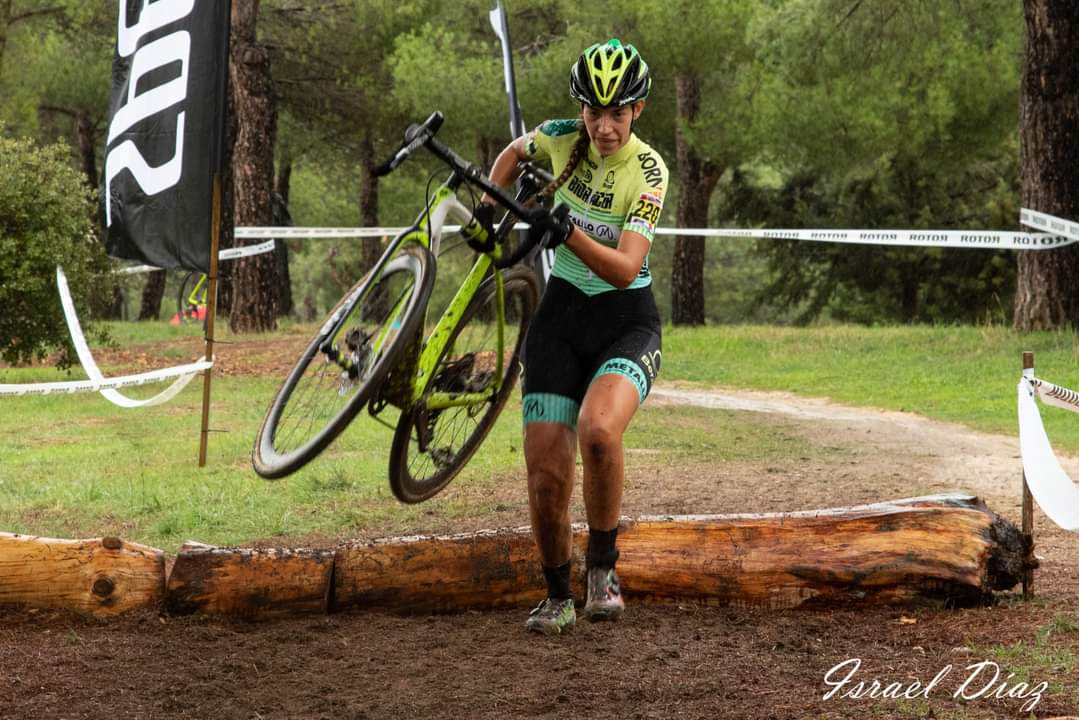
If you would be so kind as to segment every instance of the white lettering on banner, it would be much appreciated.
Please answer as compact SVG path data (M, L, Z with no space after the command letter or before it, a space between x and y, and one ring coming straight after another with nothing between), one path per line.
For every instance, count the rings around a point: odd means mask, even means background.
M138 42L147 34L187 16L194 8L194 0L161 0L143 3L139 19L132 27L127 25L126 0L120 0L117 42L117 53L124 58L134 53L127 79L123 105L117 109L111 121L108 136L108 144L138 123L186 100L191 43L190 33L180 30L137 48ZM106 226L111 226L111 182L124 169L129 170L142 191L148 195L154 195L176 185L182 177L183 137L185 113L181 110L177 118L173 158L157 166L151 166L132 140L126 140L108 152L105 164L105 186ZM179 77L138 93L139 80L152 71L177 62L181 63Z
M146 45L139 49L132 61L129 74L125 104L116 111L110 124L107 143L111 144L117 136L128 130L138 122L186 99L191 41L189 33L185 31L178 31ZM180 75L175 79L146 91L136 94L139 80L149 72L174 62L181 62Z
M106 205L106 225L111 227L111 197L109 191L111 182L118 173L125 169L130 170L141 189L148 195L153 195L168 189L179 182L182 172L183 134L184 129L185 113L181 112L177 117L176 130L176 150L172 159L161 165L154 167L149 166L132 140L125 141L109 152L106 161L106 176L105 191L107 200Z
M158 0L154 2L143 2L138 21L132 26L127 25L127 0L119 0L119 8L117 42L117 52L122 57L126 57L135 52L139 40L145 35L189 15L194 6L194 0Z

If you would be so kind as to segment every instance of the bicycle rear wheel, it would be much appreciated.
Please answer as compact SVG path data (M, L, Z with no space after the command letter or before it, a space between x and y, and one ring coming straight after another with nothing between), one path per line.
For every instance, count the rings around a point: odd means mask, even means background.
M460 319L434 372L428 391L476 393L491 387L490 396L482 403L439 410L428 410L424 399L400 416L392 445L389 469L391 489L399 500L406 503L418 503L438 493L458 474L485 438L500 413L514 386L519 373L521 350L539 299L539 286L534 271L519 266L503 273L505 295L506 329L501 384L496 393L497 344L496 287L492 278L485 281Z
M176 302L177 316L181 322L196 318L192 311L192 305L188 303L189 296L199 281L201 274L196 272L190 272L185 275L178 288Z
M296 471L315 457L337 437L372 397L418 333L434 281L433 260L426 246L411 244L385 267L375 287L364 295L370 274L355 285L336 306L297 362L270 405L256 438L252 459L255 471L266 479L276 479Z

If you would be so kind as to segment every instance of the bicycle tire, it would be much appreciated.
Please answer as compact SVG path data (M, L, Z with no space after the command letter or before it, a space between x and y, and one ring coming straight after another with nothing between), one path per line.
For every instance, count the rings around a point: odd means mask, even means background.
M188 305L187 300L190 294L201 277L201 273L193 272L188 272L181 282L177 293L176 300L177 314L181 322L184 322L187 318Z
M434 261L429 250L422 245L409 244L384 268L377 285L361 303L358 299L370 280L370 274L359 281L338 303L288 375L271 403L258 432L252 456L254 470L265 479L277 479L293 473L318 456L348 425L372 397L418 333L434 282ZM322 350L329 338L342 335L359 377L353 377ZM370 339L385 337L377 356L371 354ZM376 299L381 291L393 302L379 303ZM340 343L333 347L341 352ZM366 315L375 312L374 319Z
M526 267L516 267L503 273L508 327L511 312L516 313L517 333L509 360L504 363L502 384L499 392L481 404L427 412L423 400L401 414L394 435L389 466L390 486L395 496L402 502L410 504L424 501L444 489L466 464L488 434L514 387L519 373L523 343L539 300L539 284L534 272ZM461 340L471 322L474 328L483 324L484 310L495 301L495 285L492 277L481 286L459 321L433 374L431 388L444 384L446 390L477 391L468 384L485 380L475 360L487 351L483 351L482 331L475 338L471 332ZM452 447L462 432L452 428L447 446L439 445L438 439L449 424L461 418L473 424L458 447ZM432 437L426 450L420 450L418 422L429 428ZM462 369L467 369L468 378L461 378ZM462 353L463 346L470 349Z

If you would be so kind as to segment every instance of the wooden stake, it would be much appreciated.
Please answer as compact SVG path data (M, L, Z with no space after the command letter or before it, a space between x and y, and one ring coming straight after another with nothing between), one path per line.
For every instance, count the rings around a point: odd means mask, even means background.
M212 195L212 226L210 259L208 279L205 348L205 359L212 362L214 339L217 293L218 259L220 236L221 204L221 186L220 173L214 173ZM200 443L198 465L203 468L206 464L209 427L209 415L212 367L204 370L204 380Z
M1034 537L1033 502L1032 496L1024 470L1022 486L1022 533L1025 551L1029 558L1033 559ZM1025 601L1033 598L1034 592L1033 567L1029 562L1027 568L1024 572L1022 583L1022 594ZM1026 350L1023 354L1023 370L1034 370L1034 353Z

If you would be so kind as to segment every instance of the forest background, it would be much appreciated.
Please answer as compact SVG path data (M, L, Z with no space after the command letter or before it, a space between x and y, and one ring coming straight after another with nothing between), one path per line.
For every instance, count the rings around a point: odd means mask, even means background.
M1024 60L1024 7L1013 0L890 2L883 0L710 0L584 4L557 0L507 1L520 103L527 126L578 112L567 94L567 69L584 47L616 35L640 48L656 79L637 132L666 158L673 179L660 225L686 227L1017 229L1021 193L1020 94ZM353 1L233 0L233 118L254 114L269 156L262 198L239 198L227 188L227 225L272 225L286 206L295 226L403 225L413 221L438 162L425 158L380 181L370 171L397 147L405 126L441 109L448 118L440 137L485 167L510 138L500 45L488 22L491 0L357 0ZM675 324L848 322L863 323L1013 323L1019 253L996 250L879 247L771 240L729 240L657 236L651 260L662 314ZM0 0L0 135L9 156L61 158L92 194L98 189L107 123L117 5L113 0ZM277 295L265 304L267 319L232 320L233 330L269 330L279 317L316 320L378 253L380 240L293 240L271 270ZM176 279L157 273L129 280L129 310L145 320L172 311L160 302ZM98 277L91 282L72 281L81 301L116 316L116 297ZM228 272L226 263L221 311L259 305L256 290L229 287ZM268 79L254 104L237 73ZM68 150L38 149L60 141Z

